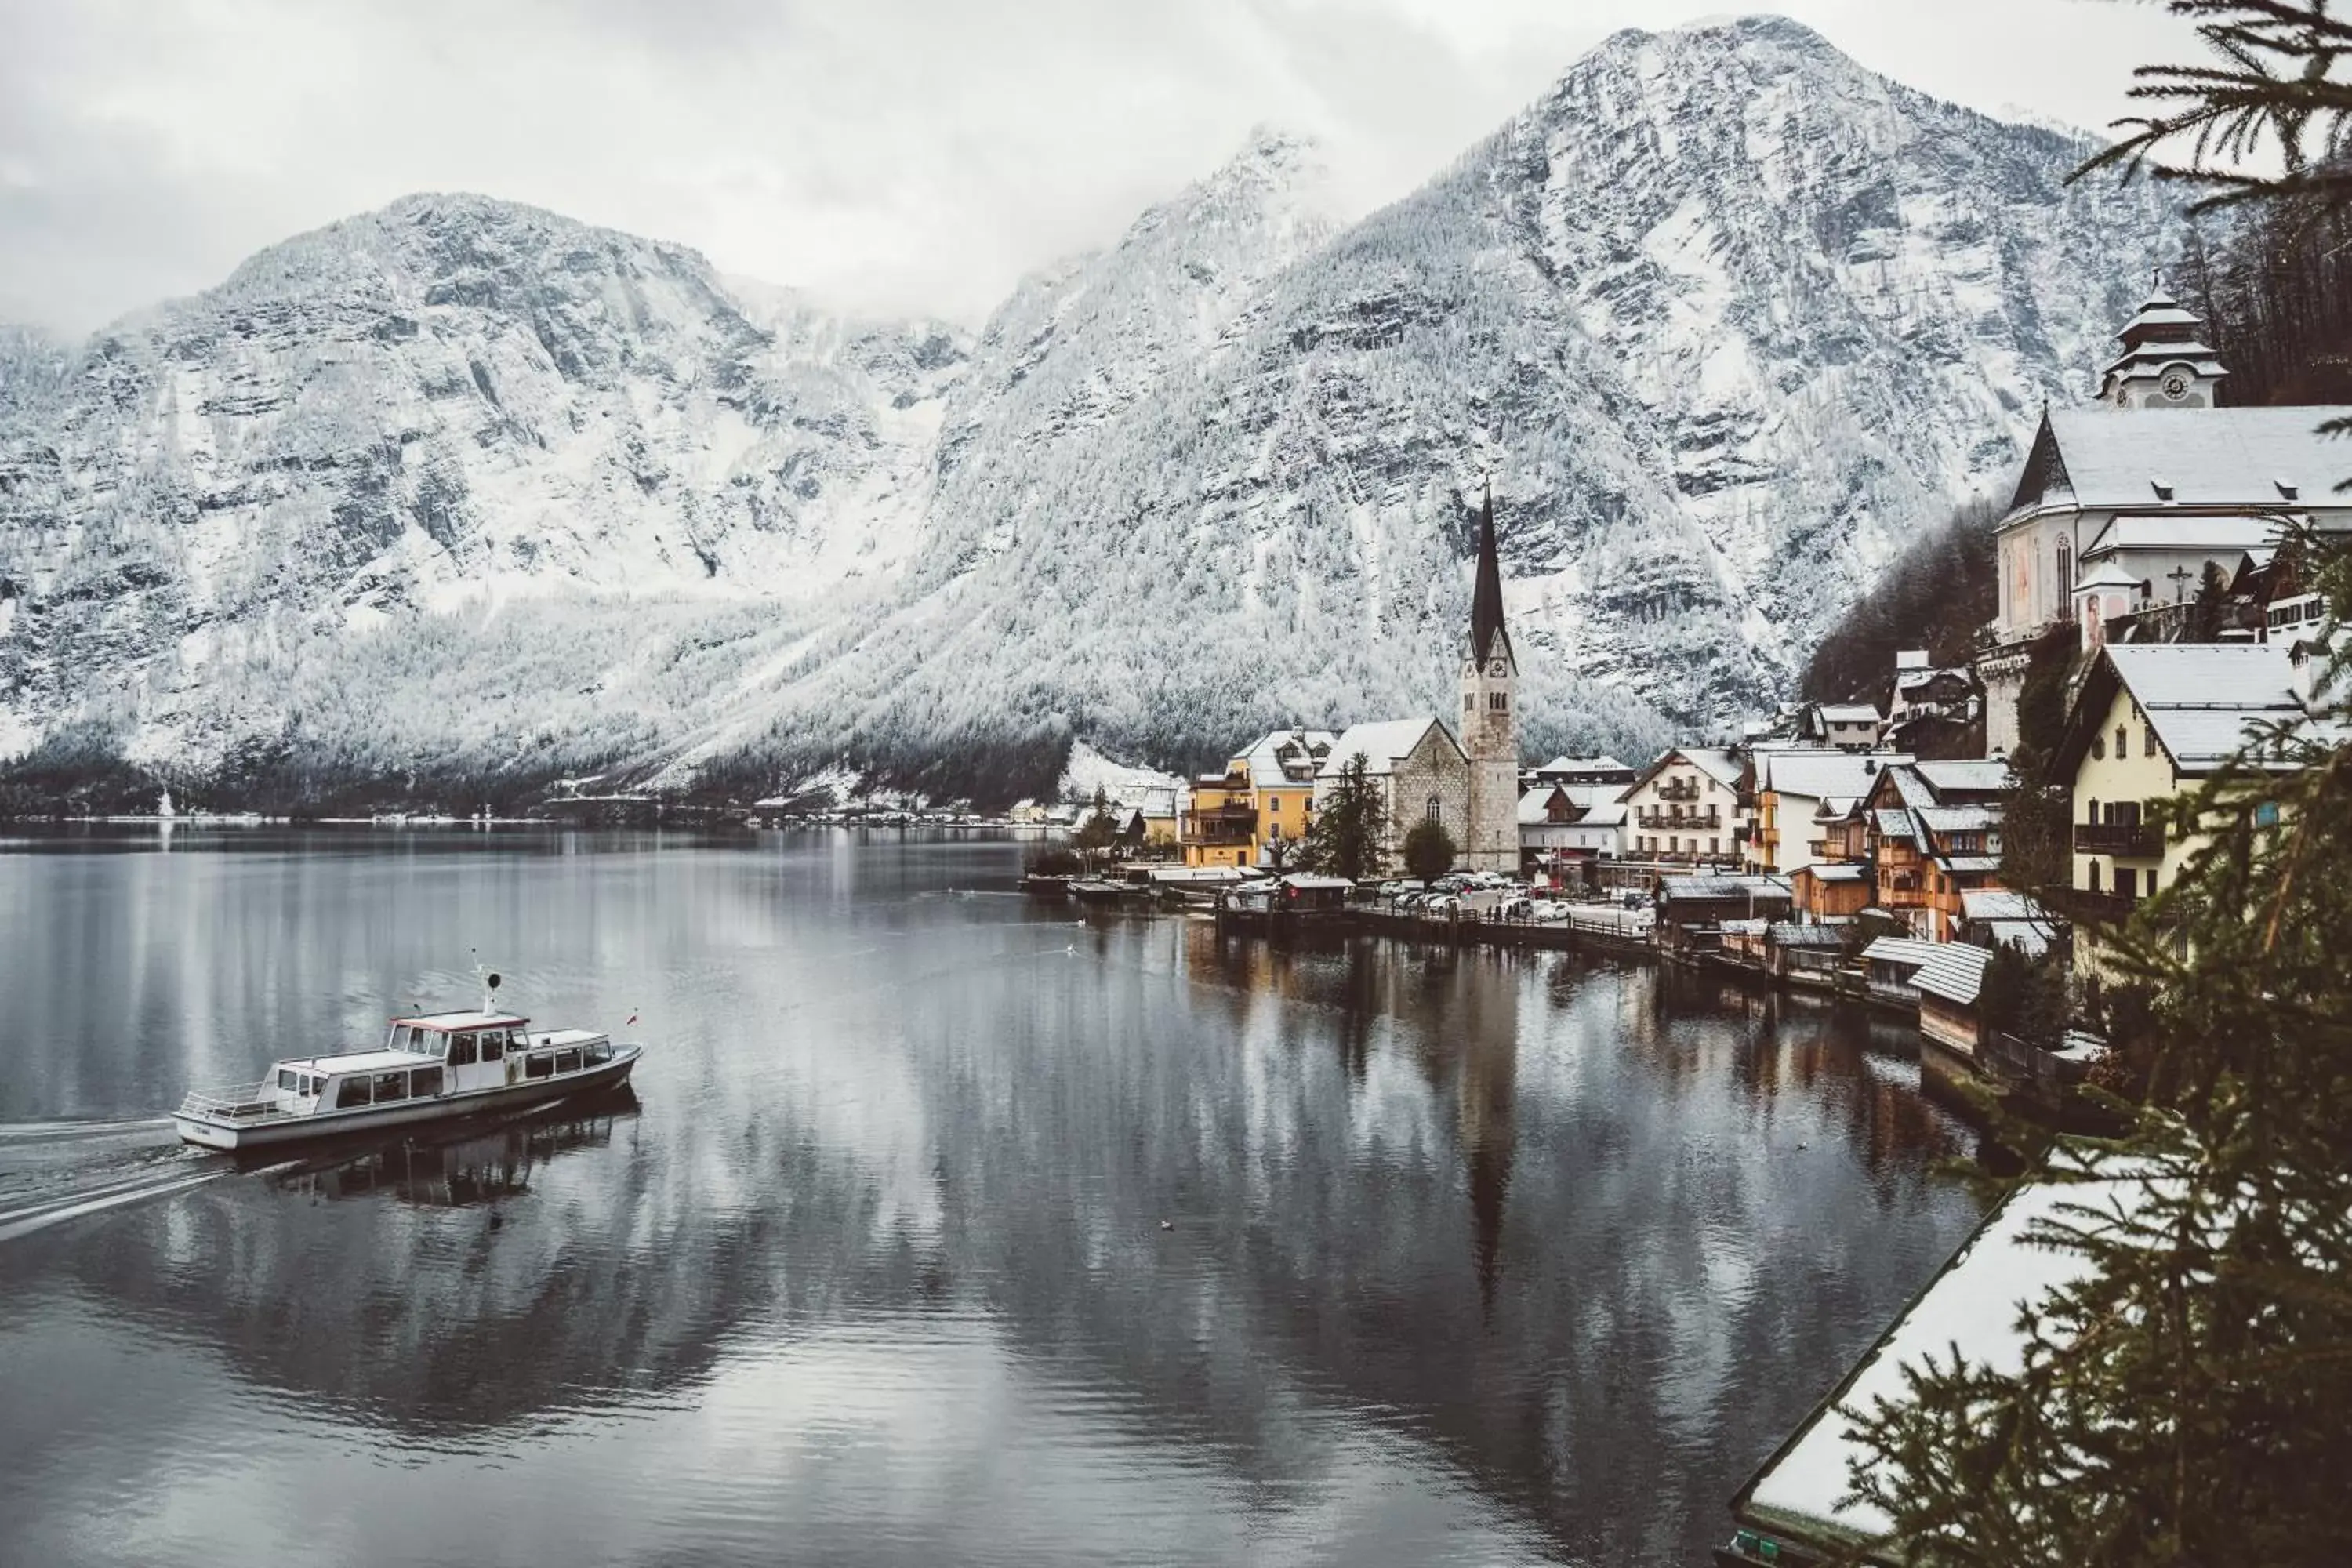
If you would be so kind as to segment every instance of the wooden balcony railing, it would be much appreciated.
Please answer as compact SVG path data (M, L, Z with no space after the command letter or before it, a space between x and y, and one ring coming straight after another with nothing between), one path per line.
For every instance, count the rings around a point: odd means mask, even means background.
M2116 825L2085 823L2074 825L2074 847L2077 853L2099 853L2132 858L2158 858L2164 854L2164 839L2161 831L2151 824Z

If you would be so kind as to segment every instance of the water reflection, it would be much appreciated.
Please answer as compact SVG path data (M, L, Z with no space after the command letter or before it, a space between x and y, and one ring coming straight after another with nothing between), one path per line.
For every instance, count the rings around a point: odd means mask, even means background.
M152 879L156 858L118 858L114 900L205 910L214 943L236 960L254 921L287 930L286 985L346 1012L361 934L390 942L394 990L440 972L397 917L441 900L509 912L497 934L520 992L663 1020L635 1106L568 1106L549 1118L230 1179L1 1246L0 1375L30 1409L86 1408L61 1434L36 1416L0 1415L0 1538L41 1543L47 1561L104 1561L78 1526L104 1504L139 1516L144 1557L194 1560L284 1489L320 1487L353 1560L498 1558L512 1533L592 1560L700 1555L844 1561L1230 1560L1274 1552L1403 1563L1450 1555L1692 1562L1717 1534L1724 1498L1964 1233L1972 1205L1926 1173L1962 1135L1919 1095L1904 1042L1844 1012L1559 954L1412 949L1373 940L1282 951L1190 921L1078 916L1009 898L1017 856L1003 847L769 838L750 848L659 849L590 837L585 853L353 857L332 877L301 856L214 855L199 889ZM11 1068L10 1092L34 1101L173 1049L140 1037ZM425 1469L448 1506L404 1534L354 1494L353 1476L387 1462ZM86 925L129 967L153 964L151 929L130 910ZM41 1001L64 1036L110 1009L56 993Z

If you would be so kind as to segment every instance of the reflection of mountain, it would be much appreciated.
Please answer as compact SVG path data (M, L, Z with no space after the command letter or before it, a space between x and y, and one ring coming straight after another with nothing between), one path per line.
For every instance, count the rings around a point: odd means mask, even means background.
M1828 1012L1673 990L1646 972L1370 942L1288 954L1171 921L1045 929L1022 905L905 900L886 921L849 909L834 944L695 972L706 1027L682 1032L636 1116L567 1116L290 1177L221 1182L141 1215L147 1245L93 1230L56 1243L69 1268L108 1301L219 1351L252 1383L317 1401L395 1442L497 1444L554 1414L695 1396L739 1354L851 1328L884 1347L922 1345L938 1318L978 1319L1028 1376L1091 1391L1142 1440L1195 1450L1245 1488L1318 1483L1337 1463L1328 1421L1365 1422L1430 1450L1582 1552L1663 1561L1715 1521L1722 1497L1932 1267L1970 1217L1965 1198L1927 1189L1921 1171L1954 1134ZM694 926L765 941L779 918L764 883L692 903ZM941 1405L938 1424L1007 1418Z

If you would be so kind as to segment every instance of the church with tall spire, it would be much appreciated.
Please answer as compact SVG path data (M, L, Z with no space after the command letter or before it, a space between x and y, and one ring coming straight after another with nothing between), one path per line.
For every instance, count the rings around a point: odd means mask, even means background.
M1519 794L1519 766L1516 682L1518 671L1506 625L1491 481L1484 497L1468 637L1460 666L1461 744L1469 764L1464 841L1459 845L1461 864L1467 869L1517 873L1521 867L1517 813Z

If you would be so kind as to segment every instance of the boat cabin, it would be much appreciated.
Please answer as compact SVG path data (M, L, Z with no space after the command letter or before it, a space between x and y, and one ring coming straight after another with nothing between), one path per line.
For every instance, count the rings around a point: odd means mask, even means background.
M392 1019L382 1049L279 1060L274 1067L271 1092L278 1112L291 1115L352 1110L464 1094L575 1074L611 1061L614 1049L607 1036L579 1029L530 1033L527 1018L510 1015L467 1011Z

